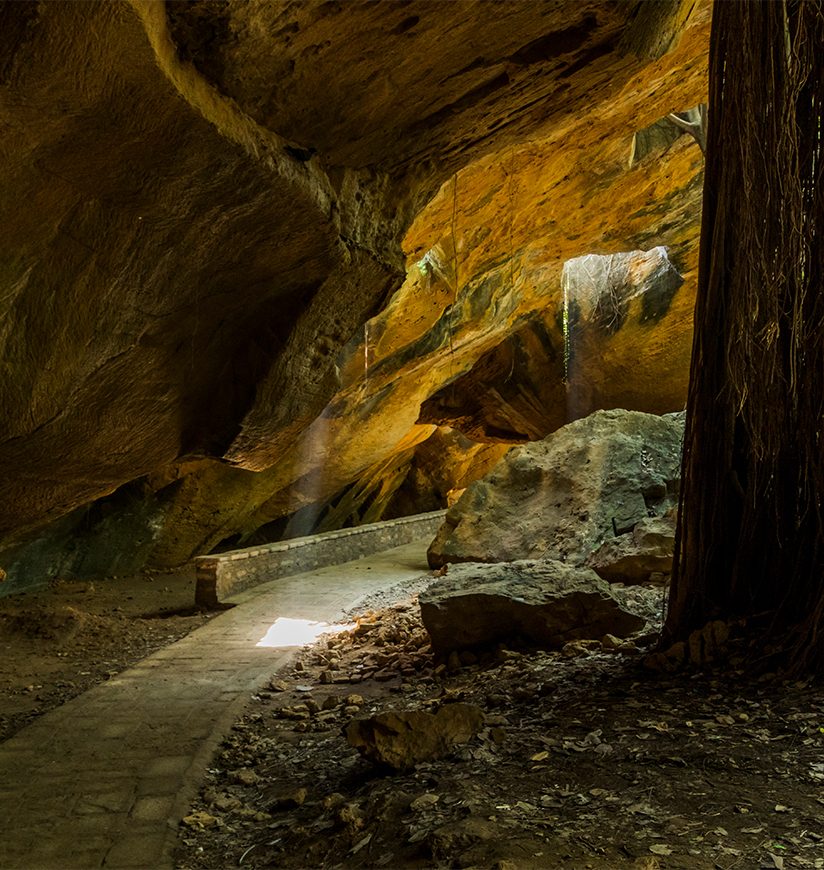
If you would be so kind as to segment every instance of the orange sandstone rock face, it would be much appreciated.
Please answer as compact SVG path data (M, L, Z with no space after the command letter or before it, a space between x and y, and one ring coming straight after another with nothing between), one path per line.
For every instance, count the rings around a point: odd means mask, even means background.
M36 568L26 547L0 553L11 579L35 571L105 571L111 549L139 538L140 561L171 565L336 493L423 445L436 429L421 407L454 384L458 399L483 386L483 412L465 432L504 444L550 427L569 396L558 361L564 359L562 268L573 257L666 247L684 282L652 325L630 310L620 330L591 340L576 358L589 405L633 404L648 396L649 410L665 410L684 394L696 262L702 157L687 135L628 167L633 132L705 99L709 8L706 4L581 2L439 3L157 3L135 0L129 4L7 4L1 33L0 112L7 157L0 169L0 263L1 540L9 548L46 523L64 518L46 534ZM525 399L505 370L507 361L523 378ZM446 413L436 422L459 426L463 417ZM98 507L80 507L118 490Z

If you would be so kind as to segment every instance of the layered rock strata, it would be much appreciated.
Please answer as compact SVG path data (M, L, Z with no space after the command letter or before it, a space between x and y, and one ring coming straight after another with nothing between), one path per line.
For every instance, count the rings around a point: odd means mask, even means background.
M418 421L421 405L538 317L557 350L561 268L573 256L666 246L685 283L655 327L633 322L610 339L610 358L645 357L665 346L673 394L684 384L702 166L700 151L687 137L627 168L633 132L704 99L708 7L681 3L426 3L168 3L134 0L130 3L7 3L1 13L0 113L7 158L0 169L2 351L0 457L0 562L13 579L65 573L113 573L139 563L170 566L340 492L367 472L426 441L434 426Z

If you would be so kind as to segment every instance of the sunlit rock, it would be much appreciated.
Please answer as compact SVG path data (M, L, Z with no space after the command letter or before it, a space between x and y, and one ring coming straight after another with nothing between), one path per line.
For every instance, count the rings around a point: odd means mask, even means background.
M11 580L85 571L72 550L76 533L90 573L107 573L118 554L100 523L120 513L123 539L140 539L132 564L175 565L234 536L240 540L310 504L328 504L367 474L425 441L434 429L419 420L421 406L538 317L558 347L562 265L573 257L667 246L684 283L654 330L628 322L609 346L613 384L624 384L622 361L677 392L689 352L703 160L688 136L628 167L628 151L636 131L705 100L709 6L532 3L348 4L132 3L9 3L0 41L7 49L0 71L4 141L0 298L2 358L0 456L0 565L13 545Z

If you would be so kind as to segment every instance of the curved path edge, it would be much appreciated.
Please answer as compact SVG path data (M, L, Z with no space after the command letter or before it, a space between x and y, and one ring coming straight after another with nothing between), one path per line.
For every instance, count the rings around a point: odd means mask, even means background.
M72 868L172 868L180 818L186 814L218 745L247 703L250 693L290 661L295 649L256 647L278 617L333 622L362 599L426 573L425 540L350 562L273 580L232 598L235 607L215 616L211 622L95 688L48 713L0 745L0 814L5 822L0 844L0 868L7 870L68 870Z

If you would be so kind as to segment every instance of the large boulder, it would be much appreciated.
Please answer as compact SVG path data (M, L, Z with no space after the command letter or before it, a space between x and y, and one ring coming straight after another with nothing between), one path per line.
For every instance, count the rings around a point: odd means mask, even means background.
M606 540L587 560L586 564L607 581L633 584L649 582L655 575L662 577L671 574L674 551L676 513L672 511L665 516L648 518L639 522L631 532Z
M440 567L449 562L498 562L522 559L548 558L580 565L607 539L626 533L647 517L663 515L677 503L684 421L684 413L659 415L621 410L600 411L565 426L543 440L511 450L487 477L472 484L448 514L428 552L430 567Z
M569 641L600 638L607 634L623 638L645 626L645 619L624 609L607 584L591 570L554 561L523 561L500 564L468 564L450 568L449 573L430 586L419 598L422 619L435 654L443 657L452 651L493 644L502 641L518 641L542 648L559 648Z

